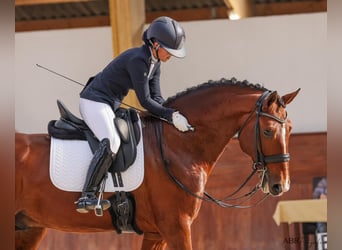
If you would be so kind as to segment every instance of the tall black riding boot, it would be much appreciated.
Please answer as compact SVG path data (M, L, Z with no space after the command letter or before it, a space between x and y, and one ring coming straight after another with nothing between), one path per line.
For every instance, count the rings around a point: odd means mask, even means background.
M99 190L99 186L104 178L107 172L110 167L115 156L112 152L110 148L110 141L106 138L100 142L99 147L95 152L92 160L89 167L81 197L75 202L77 206L76 210L81 213L88 213L89 210L93 210L98 203L98 200L95 193ZM107 209L111 206L110 201L104 199L99 202L103 210Z

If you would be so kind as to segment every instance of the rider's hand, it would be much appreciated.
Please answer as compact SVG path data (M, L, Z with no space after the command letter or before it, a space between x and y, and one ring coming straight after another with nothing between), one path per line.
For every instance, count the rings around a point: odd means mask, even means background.
M173 124L179 131L184 132L188 131L189 130L194 130L192 126L190 125L185 117L177 111L172 113L172 120Z

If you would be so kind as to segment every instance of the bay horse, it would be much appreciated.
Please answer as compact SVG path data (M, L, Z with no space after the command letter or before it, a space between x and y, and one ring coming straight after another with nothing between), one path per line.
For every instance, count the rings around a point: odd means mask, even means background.
M192 249L191 234L191 225L197 216L205 196L205 185L219 157L231 139L237 134L241 150L251 157L255 169L264 169L260 179L259 189L274 196L279 196L288 191L290 187L288 144L292 125L285 108L296 96L300 89L280 97L276 91L271 91L259 85L233 79L227 80L210 81L188 89L168 99L164 105L180 110L194 127L196 131L183 133L176 130L172 125L154 119L142 112L145 164L145 177L140 187L133 191L136 204L136 224L144 233L141 249L177 249L188 250ZM48 134L30 134L16 133L15 140L16 151L15 156L16 167L15 182L15 201L16 249L36 249L43 237L47 228L79 233L109 231L114 231L109 213L104 213L103 217L97 217L92 214L81 214L76 212L74 202L79 198L79 193L59 190L50 181L49 170L50 138ZM156 127L163 127L158 136ZM105 193L105 198L114 193ZM223 202L212 198L208 200Z

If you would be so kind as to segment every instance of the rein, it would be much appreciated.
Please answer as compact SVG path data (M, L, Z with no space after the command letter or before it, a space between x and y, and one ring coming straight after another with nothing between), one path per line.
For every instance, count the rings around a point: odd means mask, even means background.
M256 111L255 134L255 140L256 160L253 164L251 173L241 185L232 193L222 199L215 198L205 191L203 192L203 196L198 195L192 191L174 176L170 168L170 162L165 155L162 138L163 123L159 122L159 126L155 127L156 136L158 140L158 143L164 167L168 175L176 185L189 194L194 197L205 201L212 202L224 208L230 207L231 208L250 208L258 205L268 197L269 193L265 195L254 204L250 205L241 205L250 199L251 199L262 186L267 170L266 163L284 162L290 159L290 154L281 154L265 156L262 152L260 133L260 127L259 120L260 116L266 116L282 124L286 124L286 119L281 119L275 116L262 112L262 102L270 93L270 91L265 91L259 98L255 106L255 108L250 114L242 125L238 132L238 138L247 123ZM235 195L246 185L255 173L261 174L261 180L252 190L245 194L238 197L232 197ZM241 200L239 199L244 199L236 204L231 204L225 202L229 200Z
M247 206L242 205L245 201L253 196L260 187L261 183L255 187L248 193L240 197L234 198L230 198L235 194L239 192L248 182L253 175L258 171L257 168L253 168L251 173L244 182L238 189L228 196L223 199L219 199L215 198L205 191L203 192L203 196L198 195L193 192L179 180L174 176L170 168L170 161L166 158L163 146L162 137L162 133L163 125L160 121L158 128L157 126L155 130L158 139L158 143L163 162L164 167L168 175L174 183L184 191L196 198L205 201L209 202L213 202L218 205L225 208L229 207L236 208L249 208L257 205L263 201L268 195L267 193L260 201L259 200L256 204ZM237 204L229 204L225 202L229 199L239 199L247 196L247 199ZM263 171L263 176L265 173Z

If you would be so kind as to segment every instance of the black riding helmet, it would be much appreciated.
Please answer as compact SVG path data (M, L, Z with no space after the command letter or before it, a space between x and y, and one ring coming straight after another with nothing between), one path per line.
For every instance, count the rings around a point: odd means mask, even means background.
M147 39L151 41L157 41L160 45L163 48L167 51L172 55L179 58L183 58L186 54L184 45L185 39L185 33L183 29L178 22L166 16L162 16L154 20L149 27L147 31Z

